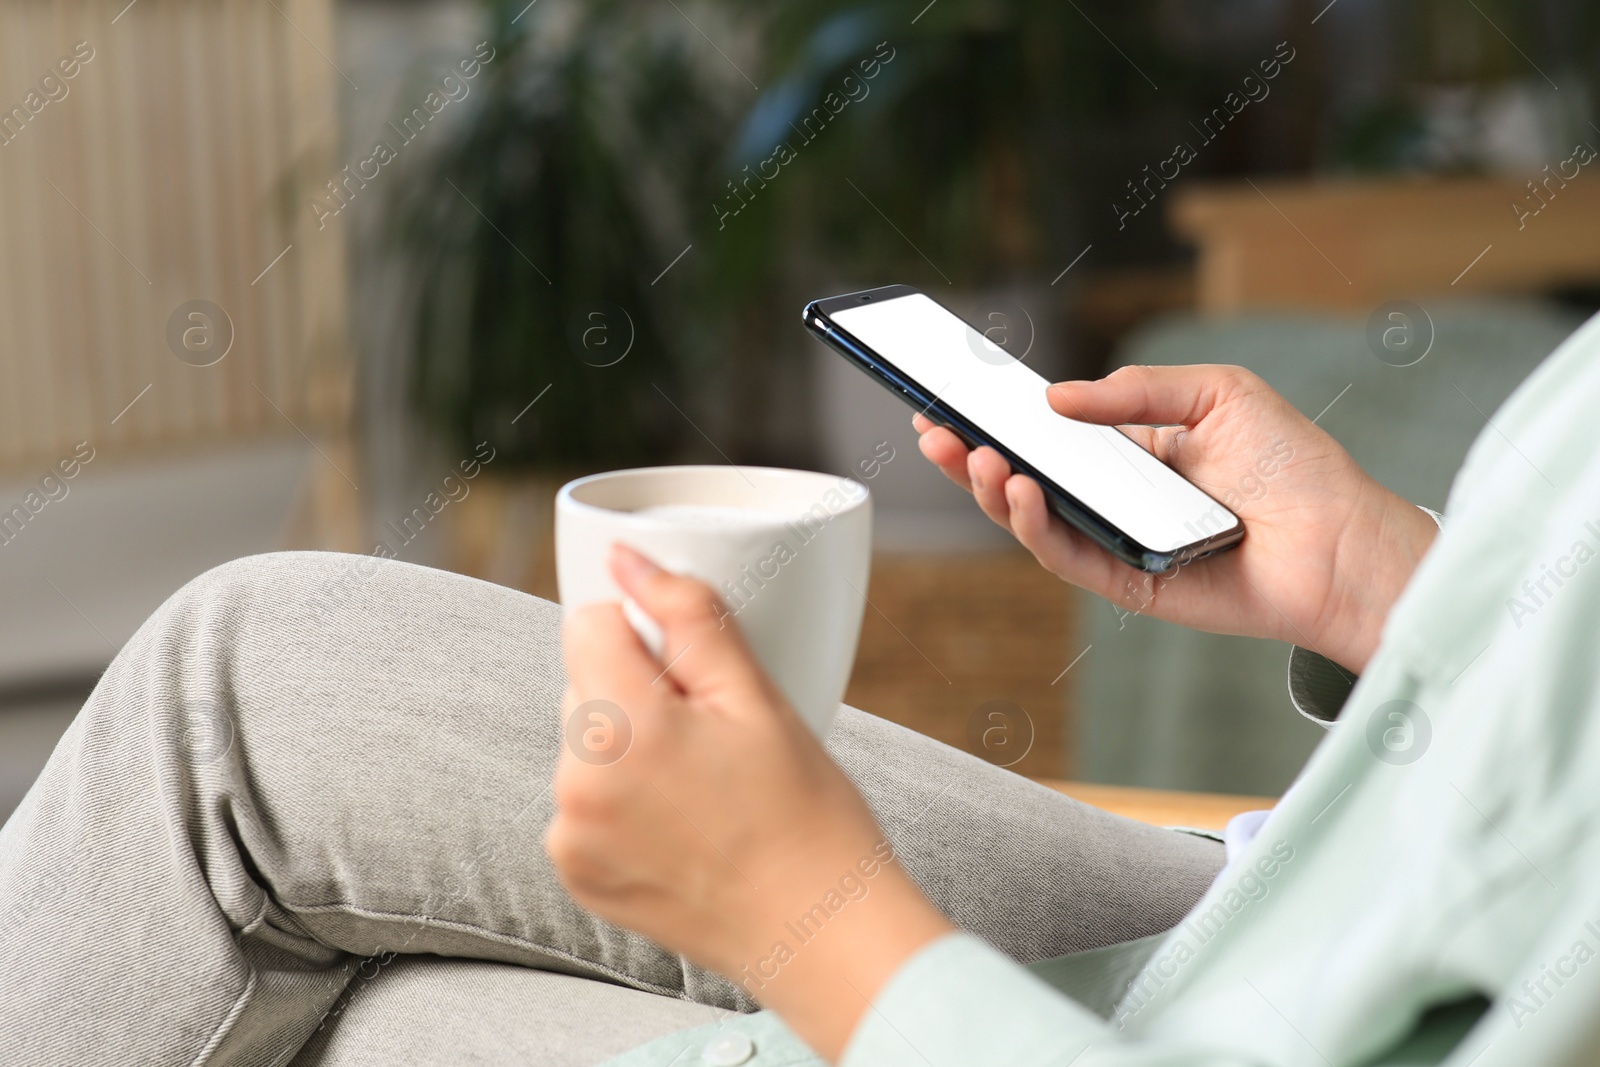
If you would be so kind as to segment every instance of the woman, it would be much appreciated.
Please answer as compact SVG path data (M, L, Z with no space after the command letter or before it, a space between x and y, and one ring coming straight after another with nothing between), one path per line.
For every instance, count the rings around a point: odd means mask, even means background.
M1219 844L1110 817L861 713L846 711L823 750L763 675L705 588L619 549L616 579L665 629L659 660L641 645L614 604L577 612L565 624L565 676L557 662L557 608L512 591L404 564L307 553L246 559L207 574L170 600L123 649L0 838L0 1029L10 1062L219 1064L384 1062L699 1063L898 1065L1496 1063L1582 1062L1600 992L1575 943L1600 947L1600 853L1586 829L1597 803L1587 768L1600 753L1591 655L1599 571L1573 563L1600 477L1587 428L1600 396L1600 324L1591 321L1524 385L1477 442L1452 495L1447 530L1367 477L1335 442L1249 373L1229 367L1132 368L1050 390L1060 414L1129 427L1152 451L1201 486L1232 486L1265 454L1293 454L1264 496L1239 506L1249 532L1240 548L1153 580L1125 568L1049 517L1037 485L922 422L922 450L1056 574L1130 608L1197 627L1295 641L1297 701L1340 724L1260 831L1225 860ZM602 699L627 714L633 738L619 759L561 743L565 715ZM1534 618L1506 611L1526 580L1545 590ZM699 1006L770 1011L729 1018Z

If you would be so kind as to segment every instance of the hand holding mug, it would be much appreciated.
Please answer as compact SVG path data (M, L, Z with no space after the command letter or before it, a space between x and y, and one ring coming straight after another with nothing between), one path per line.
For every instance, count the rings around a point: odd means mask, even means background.
M564 636L569 685L565 714L602 702L607 715L626 717L627 749L606 760L570 749L563 753L553 787L560 811L548 829L546 846L568 891L585 907L729 977L782 1015L793 1029L825 1055L838 1056L867 1003L839 993L847 981L870 999L913 952L951 928L894 861L882 862L887 844L864 800L754 658L739 627L720 624L726 606L707 584L664 571L636 552L620 546L611 553L611 574L619 590L661 625L660 656L648 649L615 602L592 604L569 612ZM786 926L872 858L871 891L833 917L824 931L776 968L771 964L773 943L791 938Z

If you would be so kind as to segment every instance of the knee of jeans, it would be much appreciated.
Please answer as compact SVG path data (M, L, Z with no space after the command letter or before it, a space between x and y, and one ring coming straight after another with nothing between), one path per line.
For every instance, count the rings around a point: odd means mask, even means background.
M374 577L386 561L380 557L319 551L282 551L243 557L217 565L186 583L168 600L168 606L189 606L198 602L293 606L296 610L313 612L330 609Z
M262 663L270 664L276 650L259 639L264 628L270 632L272 618L306 621L364 583L384 561L370 557L321 552L279 552L239 558L211 568L179 588L150 616L114 662L106 680L113 691L137 678L161 691L158 697L140 705L166 720L191 764L210 764L226 754L234 745L234 722L231 708L246 681L237 670L242 658L250 662L250 677L271 676ZM107 701L106 714L118 714L118 701Z
M274 552L238 558L206 570L173 593L145 622L126 647L127 654L143 654L146 649L163 648L169 656L180 657L189 668L199 668L203 662L230 655L239 636L270 617L291 618L302 624L331 614L338 605L352 601L356 592L376 573L384 561L373 557L323 552Z

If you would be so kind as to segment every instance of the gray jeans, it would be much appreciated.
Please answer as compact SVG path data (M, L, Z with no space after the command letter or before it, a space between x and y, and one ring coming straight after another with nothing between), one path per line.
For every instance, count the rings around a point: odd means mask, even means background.
M582 910L564 894L541 847L560 732L559 608L513 590L409 564L336 554L292 553L240 559L190 582L149 619L116 658L0 837L0 1043L6 1062L26 1065L434 1063L593 1064L647 1039L755 1006L736 986ZM1220 845L1113 817L874 716L845 708L828 748L862 790L910 873L950 918L1023 963L1151 934L1173 925L1201 895L1222 862Z

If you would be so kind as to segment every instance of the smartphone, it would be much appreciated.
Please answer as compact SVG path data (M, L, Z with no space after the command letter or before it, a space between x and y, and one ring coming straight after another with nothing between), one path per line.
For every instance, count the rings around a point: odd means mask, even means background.
M1048 404L1045 379L938 302L911 286L896 285L811 301L804 309L803 322L819 338L932 421L952 429L970 448L988 444L1006 458L1013 470L1038 482L1053 513L1125 562L1149 573L1164 573L1181 564L1236 545L1244 535L1244 524L1234 513L1116 429L1060 416Z

